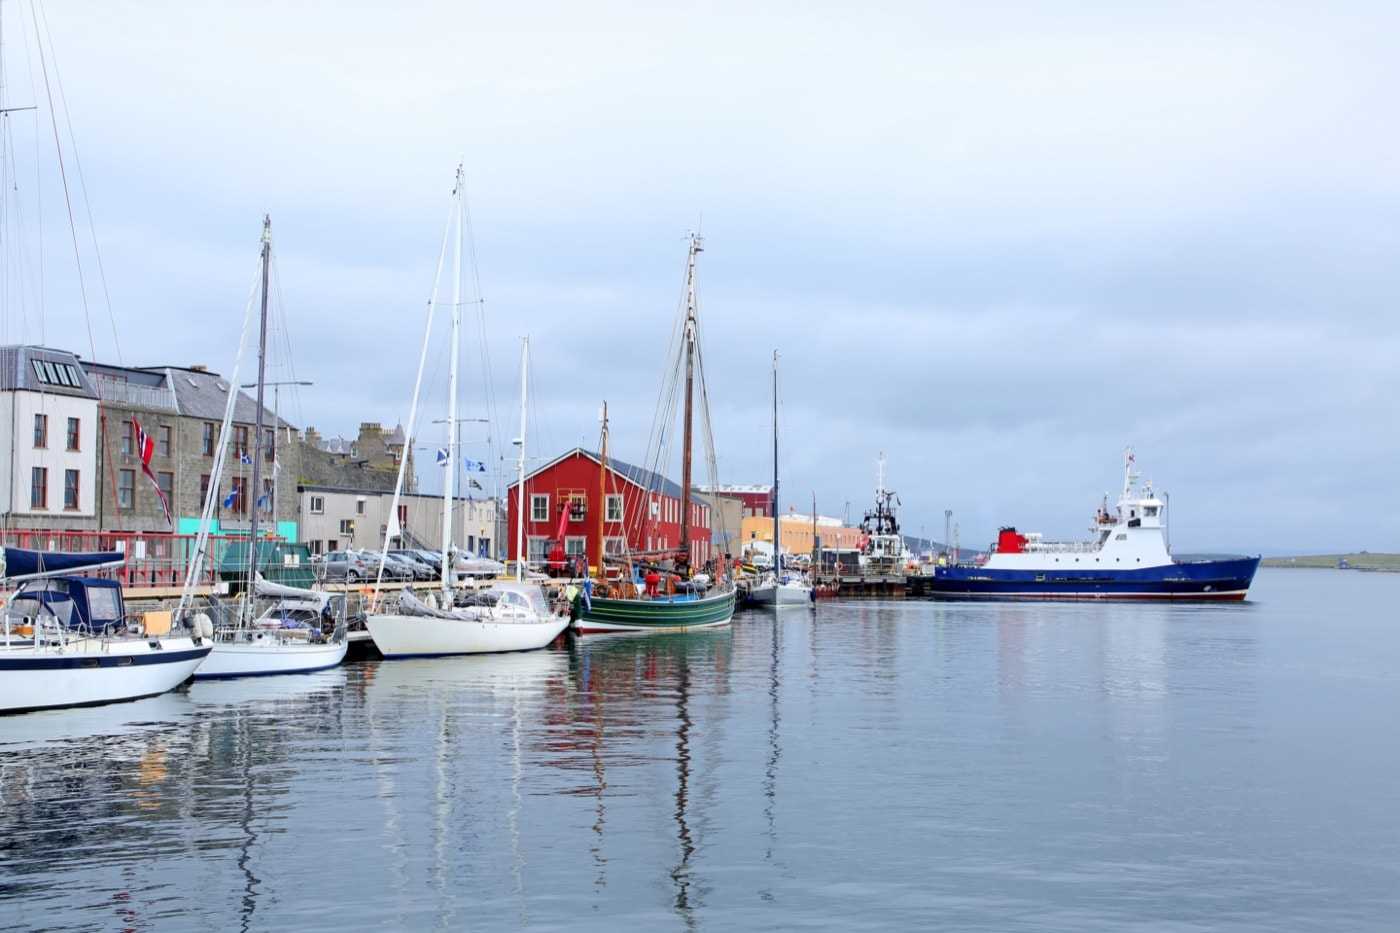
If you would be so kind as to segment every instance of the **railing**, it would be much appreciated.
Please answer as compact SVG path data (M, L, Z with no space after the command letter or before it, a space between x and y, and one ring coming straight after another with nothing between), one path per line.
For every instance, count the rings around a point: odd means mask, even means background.
M168 387L160 388L133 384L119 380L108 379L98 376L93 380L98 396L104 401L141 407L176 411L177 407L174 391Z
M126 562L114 571L115 577L126 588L183 586L187 566L194 549L196 535L48 530L2 530L0 534L0 544L40 551L90 552L119 551L126 555ZM210 535L203 572L195 585L209 585L217 581L219 568L230 546L235 543L246 550L248 538L242 535L222 536Z

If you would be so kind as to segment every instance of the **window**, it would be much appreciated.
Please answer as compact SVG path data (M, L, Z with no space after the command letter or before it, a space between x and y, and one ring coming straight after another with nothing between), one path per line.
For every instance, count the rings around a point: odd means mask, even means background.
M1144 508L1144 515L1148 517L1152 517L1157 515L1158 511L1157 506L1148 506Z
M660 501L653 499L650 503L650 512L652 520L660 517Z
M312 514L324 514L324 497L314 495L310 497L309 505L309 509Z
M531 521L538 522L549 521L549 498L548 494L536 494L531 496Z
M240 425L234 427L235 433L234 441L235 451L235 456L241 460L248 455L248 426Z
M609 522L619 522L623 520L623 497L619 494L610 494L606 496L605 520Z
M339 523L339 534L346 536L352 536L354 533L354 519L342 519Z
M480 537L477 542L478 546L478 554L483 557L489 557L491 553L491 539L484 537Z
M47 509L47 469L42 467L33 467L31 473L31 509Z
M122 510L130 510L134 508L135 471L130 469L118 470L117 483L117 507Z
M585 520L587 515L587 499L585 495L579 494L573 494L568 497L569 520L573 522L577 522Z
M158 429L157 452L159 456L166 457L171 456L172 444L172 428L168 425L161 425Z
M215 454L216 438L216 427L214 423L210 422L205 422L202 426L202 454L207 457L211 457Z
M211 478L209 474L202 474L200 481L200 499L201 507L208 499L210 482Z
M80 448L80 420L74 416L67 419L67 426L66 449L69 451L78 451Z
M362 497L356 500L356 514L363 515L365 511L365 501Z
M79 509L79 471L70 469L65 471L64 498L64 510L75 511Z
M34 414L34 432L33 436L34 442L33 446L37 449L43 449L47 447L47 435L48 417L44 414Z
M608 537L604 539L604 546L605 554L609 556L622 556L625 552L624 539L621 537Z
M133 425L131 419L123 420L120 447L121 453L129 456L135 454L135 442Z
M274 462L275 456L275 428L264 428L263 443L264 458L265 462L270 463Z
M400 532L407 527L408 520L408 506L404 503L400 503L397 508L397 518Z
M528 553L527 560L531 563L538 563L545 562L548 558L548 549L549 539L543 536L530 536L528 539Z
M567 536L565 539L565 552L566 556L571 557L580 556L586 554L586 537L582 536Z
M157 474L157 484L160 491L165 498L167 505L173 509L174 505L173 486L174 476L173 472L166 472L164 471Z
M309 552L313 555L320 555L322 552L322 542L318 539L314 539L307 542Z
M326 550L329 555L337 551L338 547L338 542L333 539L326 539Z
M234 498L233 504L231 510L236 514L246 514L247 509L246 496L246 479L243 477L235 477L232 481L232 490Z

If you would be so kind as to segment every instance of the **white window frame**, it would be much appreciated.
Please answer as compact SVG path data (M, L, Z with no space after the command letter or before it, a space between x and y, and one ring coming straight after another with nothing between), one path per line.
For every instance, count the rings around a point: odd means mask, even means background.
M531 509L530 520L533 522L549 522L549 517L550 497L548 493L535 493L530 495L530 501ZM542 504L544 508L538 508Z
M324 510L325 504L323 496L313 495L309 499L309 510L311 514L324 514Z
M341 519L339 523L339 535L353 537L355 526L355 519Z
M650 517L653 519L658 519L660 515L660 501L656 499L653 499L650 504Z
M624 536L610 536L604 538L604 552L605 556L622 556L626 552Z
M604 517L606 522L619 522L623 521L624 507L624 498L622 494L607 494L605 497L605 515Z
M526 553L525 558L527 563L540 563L548 560L548 550L549 537L544 535L528 535L526 539ZM539 556L531 556L537 552Z
M565 537L564 543L565 557L586 556L587 550L587 537L582 535L571 535ZM577 550L571 550L572 546L577 546Z

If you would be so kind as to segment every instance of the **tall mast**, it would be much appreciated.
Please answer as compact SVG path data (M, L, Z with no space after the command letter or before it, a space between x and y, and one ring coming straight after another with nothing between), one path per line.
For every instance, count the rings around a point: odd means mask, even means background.
M459 163L456 175L454 191L456 217L453 264L452 327L449 374L448 435L447 476L444 483L442 542L441 587L444 595L450 595L452 588L452 558L450 553L452 541L452 508L455 497L458 468L457 423L458 371L460 350L459 345L461 314L460 294L461 278L463 170Z
M686 371L684 409L682 464L680 538L679 542L683 565L688 573L690 557L690 507L692 463L694 355L697 335L696 308L695 270L696 255L703 251L703 240L698 234L691 234L687 265L687 314L685 328L685 353Z
M598 509L598 538L599 546L597 570L597 578L601 581L606 579L604 566L606 533L605 519L606 507L606 481L608 466L608 435L609 431L607 403L605 399L602 406L600 447L601 463L599 484Z
M521 393L520 427L518 469L517 544L516 578L518 582L524 582L525 550L524 524L526 503L526 476L525 472L526 454L529 338L527 334L522 340Z
M778 354L776 348L773 352L772 365L773 442L773 484L772 501L773 523L773 569L776 576L781 577L780 544L779 498L778 435L777 381Z
M266 339L268 308L270 252L270 216L265 214L262 238L261 262L262 270L255 422L254 429L254 452L252 468L252 511L249 535L250 548L248 586L248 598L244 601L250 615L258 561L258 539L259 527L257 502L260 494L262 453ZM244 499L246 503L247 493L245 489ZM236 387L231 387L231 391L237 391Z

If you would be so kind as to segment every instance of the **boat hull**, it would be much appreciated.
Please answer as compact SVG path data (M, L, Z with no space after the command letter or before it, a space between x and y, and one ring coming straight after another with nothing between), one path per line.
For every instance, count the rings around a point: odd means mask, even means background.
M179 638L104 642L100 639L79 639L60 650L53 647L0 647L0 678L5 688L0 694L0 714L96 705L133 700L163 694L187 680L208 656L212 647L206 639L201 645L187 637Z
M593 598L591 604L573 624L576 631L580 633L639 632L675 632L719 627L730 623L735 607L735 591L730 591L697 599L667 600L629 600Z
M390 614L376 614L367 617L366 625L376 646L385 659L499 653L534 650L547 646L569 625L567 618L553 618L540 622L442 619L433 617Z
M1180 562L1137 570L1107 571L1058 569L1032 570L1014 570L969 566L938 567L924 589L935 597L961 599L1134 600L1243 601L1261 559L1253 557L1221 560Z
M767 586L756 588L750 592L749 598L752 603L762 606L786 605L809 605L814 601L813 592L810 588L790 586Z
M320 644L289 642L273 637L266 637L240 641L216 642L213 649L194 675L197 680L305 673L333 668L344 660L347 648L346 640Z

